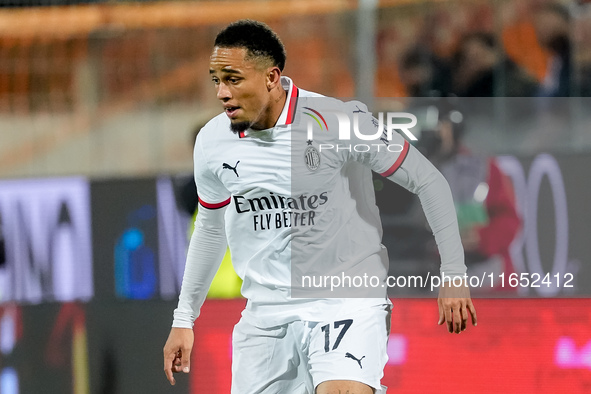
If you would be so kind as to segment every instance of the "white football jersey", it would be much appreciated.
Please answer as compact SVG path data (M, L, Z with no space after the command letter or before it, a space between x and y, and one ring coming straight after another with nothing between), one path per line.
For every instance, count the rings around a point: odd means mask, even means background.
M299 89L287 77L282 77L282 84L287 93L286 103L275 127L259 131L250 129L236 134L230 130L230 120L224 112L213 119L199 132L195 147L195 175L200 205L212 209L227 206L225 217L226 233L236 271L243 280L242 293L249 301L243 316L257 326L272 326L296 320L321 321L346 309L352 310L385 303L388 288L384 285L388 269L388 258L381 241L382 233L378 210L375 201L371 170L388 177L401 166L409 150L409 143L394 131L390 139L380 130L381 126L361 102L344 102ZM354 277L366 275L363 286L352 285L331 289L331 282L319 284L325 276ZM342 128L344 116L351 121L350 135L343 138ZM375 140L363 140L352 131L356 128L366 135L376 135ZM367 277L377 277L369 287Z

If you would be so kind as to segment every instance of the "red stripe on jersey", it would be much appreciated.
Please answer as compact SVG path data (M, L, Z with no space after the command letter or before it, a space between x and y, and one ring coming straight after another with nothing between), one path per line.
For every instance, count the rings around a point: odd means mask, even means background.
M298 99L299 91L299 90L296 86L292 84L293 88L292 89L291 97L288 99L290 100L288 110L286 122L286 125L292 124L295 116L295 111Z
M402 164L406 157L408 153L409 148L409 144L408 141L404 140L404 143L403 148L398 158L392 166L386 171L380 174L381 175L385 177L387 177L393 174Z
M238 133L239 137L239 138L243 138L247 135L245 135L245 131L241 131Z
M221 208L229 204L231 200L231 198L229 198L226 200L220 203L217 203L213 204L205 202L200 198L198 198L200 204L204 207L210 209L216 209Z

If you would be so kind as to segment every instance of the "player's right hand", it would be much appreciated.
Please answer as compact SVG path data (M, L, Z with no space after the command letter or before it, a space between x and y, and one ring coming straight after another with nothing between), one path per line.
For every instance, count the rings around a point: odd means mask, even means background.
M173 376L173 372L176 373L180 372L189 373L190 371L190 357L194 341L193 329L177 328L173 327L170 332L169 336L163 350L164 356L164 372L171 385L174 385L176 381Z

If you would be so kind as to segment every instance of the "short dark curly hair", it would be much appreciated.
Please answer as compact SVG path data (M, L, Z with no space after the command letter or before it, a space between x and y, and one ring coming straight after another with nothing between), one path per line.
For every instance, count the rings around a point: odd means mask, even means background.
M243 48L247 49L247 57L256 57L270 59L282 72L285 65L286 58L286 54L284 46L277 34L265 24L261 22L248 19L244 19L232 23L223 29L217 36L215 40L214 46L225 48Z

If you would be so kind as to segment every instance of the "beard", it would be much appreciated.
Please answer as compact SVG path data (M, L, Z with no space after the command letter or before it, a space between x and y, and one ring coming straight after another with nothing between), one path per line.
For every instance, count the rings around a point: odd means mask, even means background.
M235 134L240 133L238 132L244 131L251 127L252 123L248 121L242 121L240 122L231 122L230 127L231 131Z

